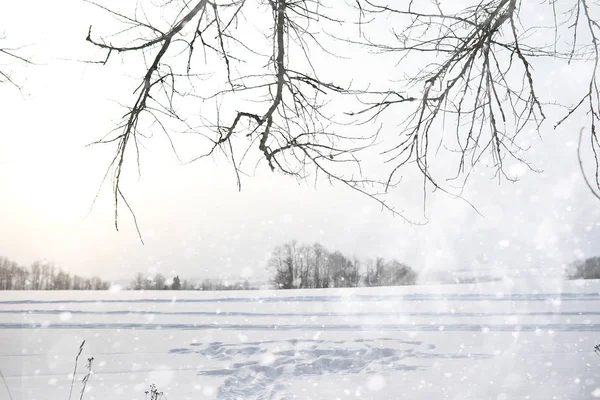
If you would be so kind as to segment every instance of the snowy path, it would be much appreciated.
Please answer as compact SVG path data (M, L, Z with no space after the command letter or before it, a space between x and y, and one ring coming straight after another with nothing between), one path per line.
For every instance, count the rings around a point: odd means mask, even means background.
M86 399L143 399L148 383L155 383L168 394L168 399L382 399L593 399L600 391L600 358L593 351L593 345L600 342L600 282L560 282L561 287L509 287L499 284L316 291L200 293L146 292L106 292L0 293L0 367L15 399L48 399L67 398L75 354L83 338L87 343L81 358L96 357ZM84 374L84 363L79 363L78 378ZM5 399L5 389L0 382L0 399Z

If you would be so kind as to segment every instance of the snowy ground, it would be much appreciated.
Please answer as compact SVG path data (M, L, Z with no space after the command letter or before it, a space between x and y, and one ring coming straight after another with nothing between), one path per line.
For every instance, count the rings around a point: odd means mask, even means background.
M472 285L450 285L340 290L226 292L0 292L0 368L14 399L67 399L75 356L83 338L86 342L76 377L82 378L87 357L95 357L85 399L145 399L144 390L153 382L166 393L165 399L424 399L587 399L600 397L600 357L594 353L593 346L600 342L600 282L571 282L555 281L509 281ZM0 380L0 399L9 399L4 384Z

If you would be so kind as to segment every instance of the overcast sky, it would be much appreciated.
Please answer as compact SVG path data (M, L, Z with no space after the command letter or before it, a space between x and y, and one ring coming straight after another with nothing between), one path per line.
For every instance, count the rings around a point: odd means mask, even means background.
M109 131L123 111L116 102L132 101L131 90L136 81L123 75L118 59L104 67L72 61L98 54L84 41L89 24L106 22L92 6L74 0L51 2L32 0L0 5L0 21L10 45L30 44L23 52L40 65L13 68L14 77L24 86L23 94L6 85L0 86L0 254L25 265L44 258L80 275L99 274L108 279L129 279L138 271L177 273L186 278L217 277L263 278L266 259L274 246L293 239L310 243L318 241L327 247L363 258L380 256L402 260L422 271L471 268L497 268L517 270L537 266L555 267L581 257L600 254L600 205L587 191L577 168L576 149L577 135L583 120L553 131L550 123L546 124L542 141L532 136L530 161L545 172L536 174L516 166L513 172L521 175L521 182L499 184L485 176L475 176L464 194L484 216L477 215L465 202L440 194L431 195L427 206L428 225L413 226L380 210L375 203L343 187L315 186L274 174L263 164L254 178L245 180L242 192L238 193L231 167L223 159L207 160L182 167L160 142L149 143L142 155L142 178L126 187L130 202L135 209L146 244L140 244L128 215L122 210L121 232L115 232L109 191L103 191L91 214L87 214L111 155L112 148L84 147ZM419 198L421 186L404 186L390 195L396 205L405 205L409 216L421 218ZM544 76L541 87L551 86L556 93L568 93L578 82L572 70L559 70Z

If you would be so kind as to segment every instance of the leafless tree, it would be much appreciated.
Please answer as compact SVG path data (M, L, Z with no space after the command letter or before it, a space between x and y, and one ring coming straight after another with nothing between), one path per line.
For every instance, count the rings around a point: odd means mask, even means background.
M164 290L166 287L166 279L161 273L155 275L154 280L155 289L158 290Z
M42 288L42 263L39 261L37 261L32 264L30 268L31 272L31 282L32 290L41 290Z
M132 281L130 286L132 290L142 290L144 286L145 276L141 273L137 273Z
M340 183L366 195L397 215L404 216L386 200L385 193L399 182L407 169L416 168L424 178L423 190L438 189L459 196L477 164L490 165L499 179L516 180L504 169L507 162L523 163L535 170L525 158L528 148L519 140L526 132L544 132L548 115L558 115L550 125L556 128L570 119L587 116L589 124L588 146L596 161L594 190L600 189L597 125L600 115L599 63L600 3L596 0L542 0L535 12L550 15L551 22L542 24L526 12L532 4L515 0L475 0L457 6L455 2L411 1L392 7L379 0L357 0L333 9L321 0L252 0L196 1L170 0L157 4L140 4L129 14L98 5L119 20L123 28L114 36L98 34L90 27L86 40L104 52L99 63L109 63L115 54L122 54L125 66L144 60L138 87L122 121L113 132L97 142L117 147L104 178L112 181L117 229L120 202L132 211L123 194L121 182L130 150L139 170L140 145L157 129L165 135L177 155L172 133L179 131L203 138L197 156L183 161L192 162L221 152L229 159L240 190L243 176L262 159L270 169L301 179L323 177L330 182ZM341 44L369 50L374 64L396 56L397 77L391 77L383 89L370 86L379 77L366 76L367 85L358 87L319 78L327 72L314 60L337 55L332 49ZM540 94L536 67L549 64L552 69L571 64L583 65L589 78L587 84L573 89L581 93L572 105ZM446 178L457 183L442 184L434 165L439 150L455 156L453 171ZM382 178L364 173L362 155L374 154L383 155L387 169ZM345 64L351 69L354 61L351 57Z

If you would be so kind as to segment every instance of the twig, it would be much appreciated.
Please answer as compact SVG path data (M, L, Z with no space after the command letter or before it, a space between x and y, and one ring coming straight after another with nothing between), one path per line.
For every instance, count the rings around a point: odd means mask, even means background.
M69 396L69 400L71 400L72 393L74 385L75 378L77 369L78 362L78 358L79 358L83 350L85 342L85 340L83 340L81 344L77 355L75 360L74 371L73 370L72 380L70 388Z
M92 364L94 359L95 358L92 357L88 358L88 362L86 367L88 372L87 373L83 378L82 381L83 385L80 396L80 400L82 400L90 377L92 372Z
M579 137L577 151L578 160L581 174L586 184L586 185L594 197L595 197L599 200L600 200L600 196L590 183L586 175L581 156L581 152L582 138L584 129L582 126L579 133Z
M8 385L3 374L1 368L0 371L0 377L1 377L3 382L5 386L10 400L13 400L13 398Z

